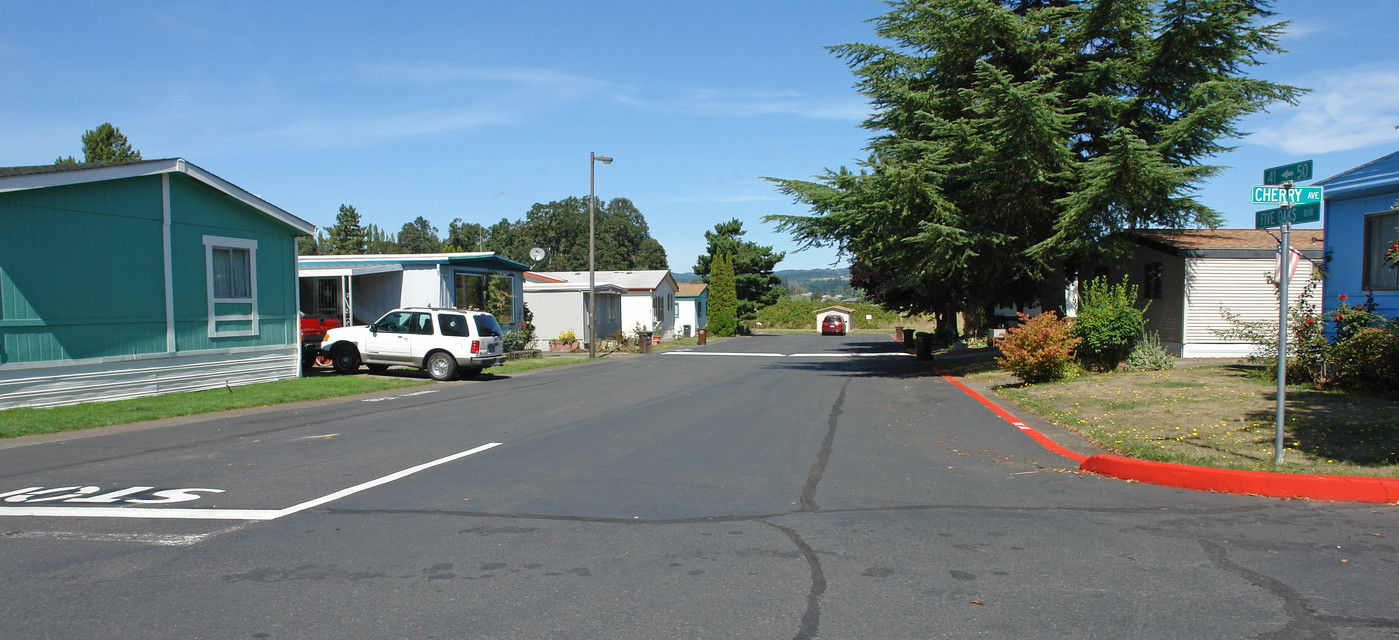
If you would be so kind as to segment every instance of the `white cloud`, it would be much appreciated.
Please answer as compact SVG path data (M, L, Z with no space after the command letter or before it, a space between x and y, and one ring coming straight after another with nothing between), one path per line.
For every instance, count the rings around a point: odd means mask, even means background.
M857 97L832 98L811 96L795 91L749 91L692 88L683 90L672 96L656 98L641 98L633 96L618 97L620 102L644 111L732 117L746 117L770 115L794 115L812 118L859 121L868 116L869 108L865 101Z
M1243 126L1255 132L1246 140L1251 143L1293 154L1318 153L1350 150L1399 140L1399 132L1394 129L1399 120L1399 71L1391 64L1384 66L1369 66L1316 73L1290 84L1313 88L1312 92L1302 97L1297 106L1280 109L1273 113L1253 118Z

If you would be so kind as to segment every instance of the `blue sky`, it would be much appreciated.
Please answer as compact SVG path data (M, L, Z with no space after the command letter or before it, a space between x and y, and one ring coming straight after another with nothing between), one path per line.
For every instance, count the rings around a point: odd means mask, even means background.
M521 218L532 204L588 194L588 152L615 157L611 166L597 165L597 195L633 199L678 272L690 271L704 247L703 232L732 217L743 221L750 239L790 252L778 268L821 268L837 262L833 250L792 251L793 242L760 220L769 213L805 213L760 177L806 178L859 159L870 133L857 126L868 111L845 64L822 46L875 40L868 20L886 9L878 0L718 1L702 3L624 2L427 3L309 2L155 3L8 2L0 26L0 166L48 164L61 155L81 156L80 135L103 122L112 122L147 159L182 157L317 225L330 226L341 203L353 204L368 221L391 231L422 215L444 234L453 218L485 224ZM1294 25L1282 43L1292 53L1271 57L1251 75L1313 89L1296 107L1281 105L1242 123L1252 134L1215 163L1234 167L1202 188L1199 200L1225 213L1230 227L1253 227L1248 191L1266 167L1311 158L1321 179L1399 149L1399 52L1390 44L1399 21L1399 3L1392 0L1282 0L1273 7Z

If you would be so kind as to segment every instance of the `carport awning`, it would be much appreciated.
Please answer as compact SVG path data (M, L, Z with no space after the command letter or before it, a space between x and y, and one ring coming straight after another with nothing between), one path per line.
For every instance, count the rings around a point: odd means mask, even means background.
M373 265L351 266L298 266L298 277L322 277L355 276L403 271L401 264L377 264Z

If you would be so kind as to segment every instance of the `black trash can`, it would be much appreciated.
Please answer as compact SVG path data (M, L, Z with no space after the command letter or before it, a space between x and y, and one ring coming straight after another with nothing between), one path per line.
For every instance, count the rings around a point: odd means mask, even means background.
M915 330L911 329L903 329L903 346L908 349L914 348L915 344Z
M651 353L652 349L652 332L638 332L637 335L639 353Z
M929 360L933 359L932 350L933 334L925 332L919 332L916 336L916 353L918 358L924 360Z

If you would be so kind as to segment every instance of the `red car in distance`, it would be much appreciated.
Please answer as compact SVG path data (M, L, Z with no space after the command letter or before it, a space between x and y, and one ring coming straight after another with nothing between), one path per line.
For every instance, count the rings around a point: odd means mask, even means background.
M821 327L821 335L840 335L842 336L846 334L846 325L842 316L832 314L825 317L822 322Z

